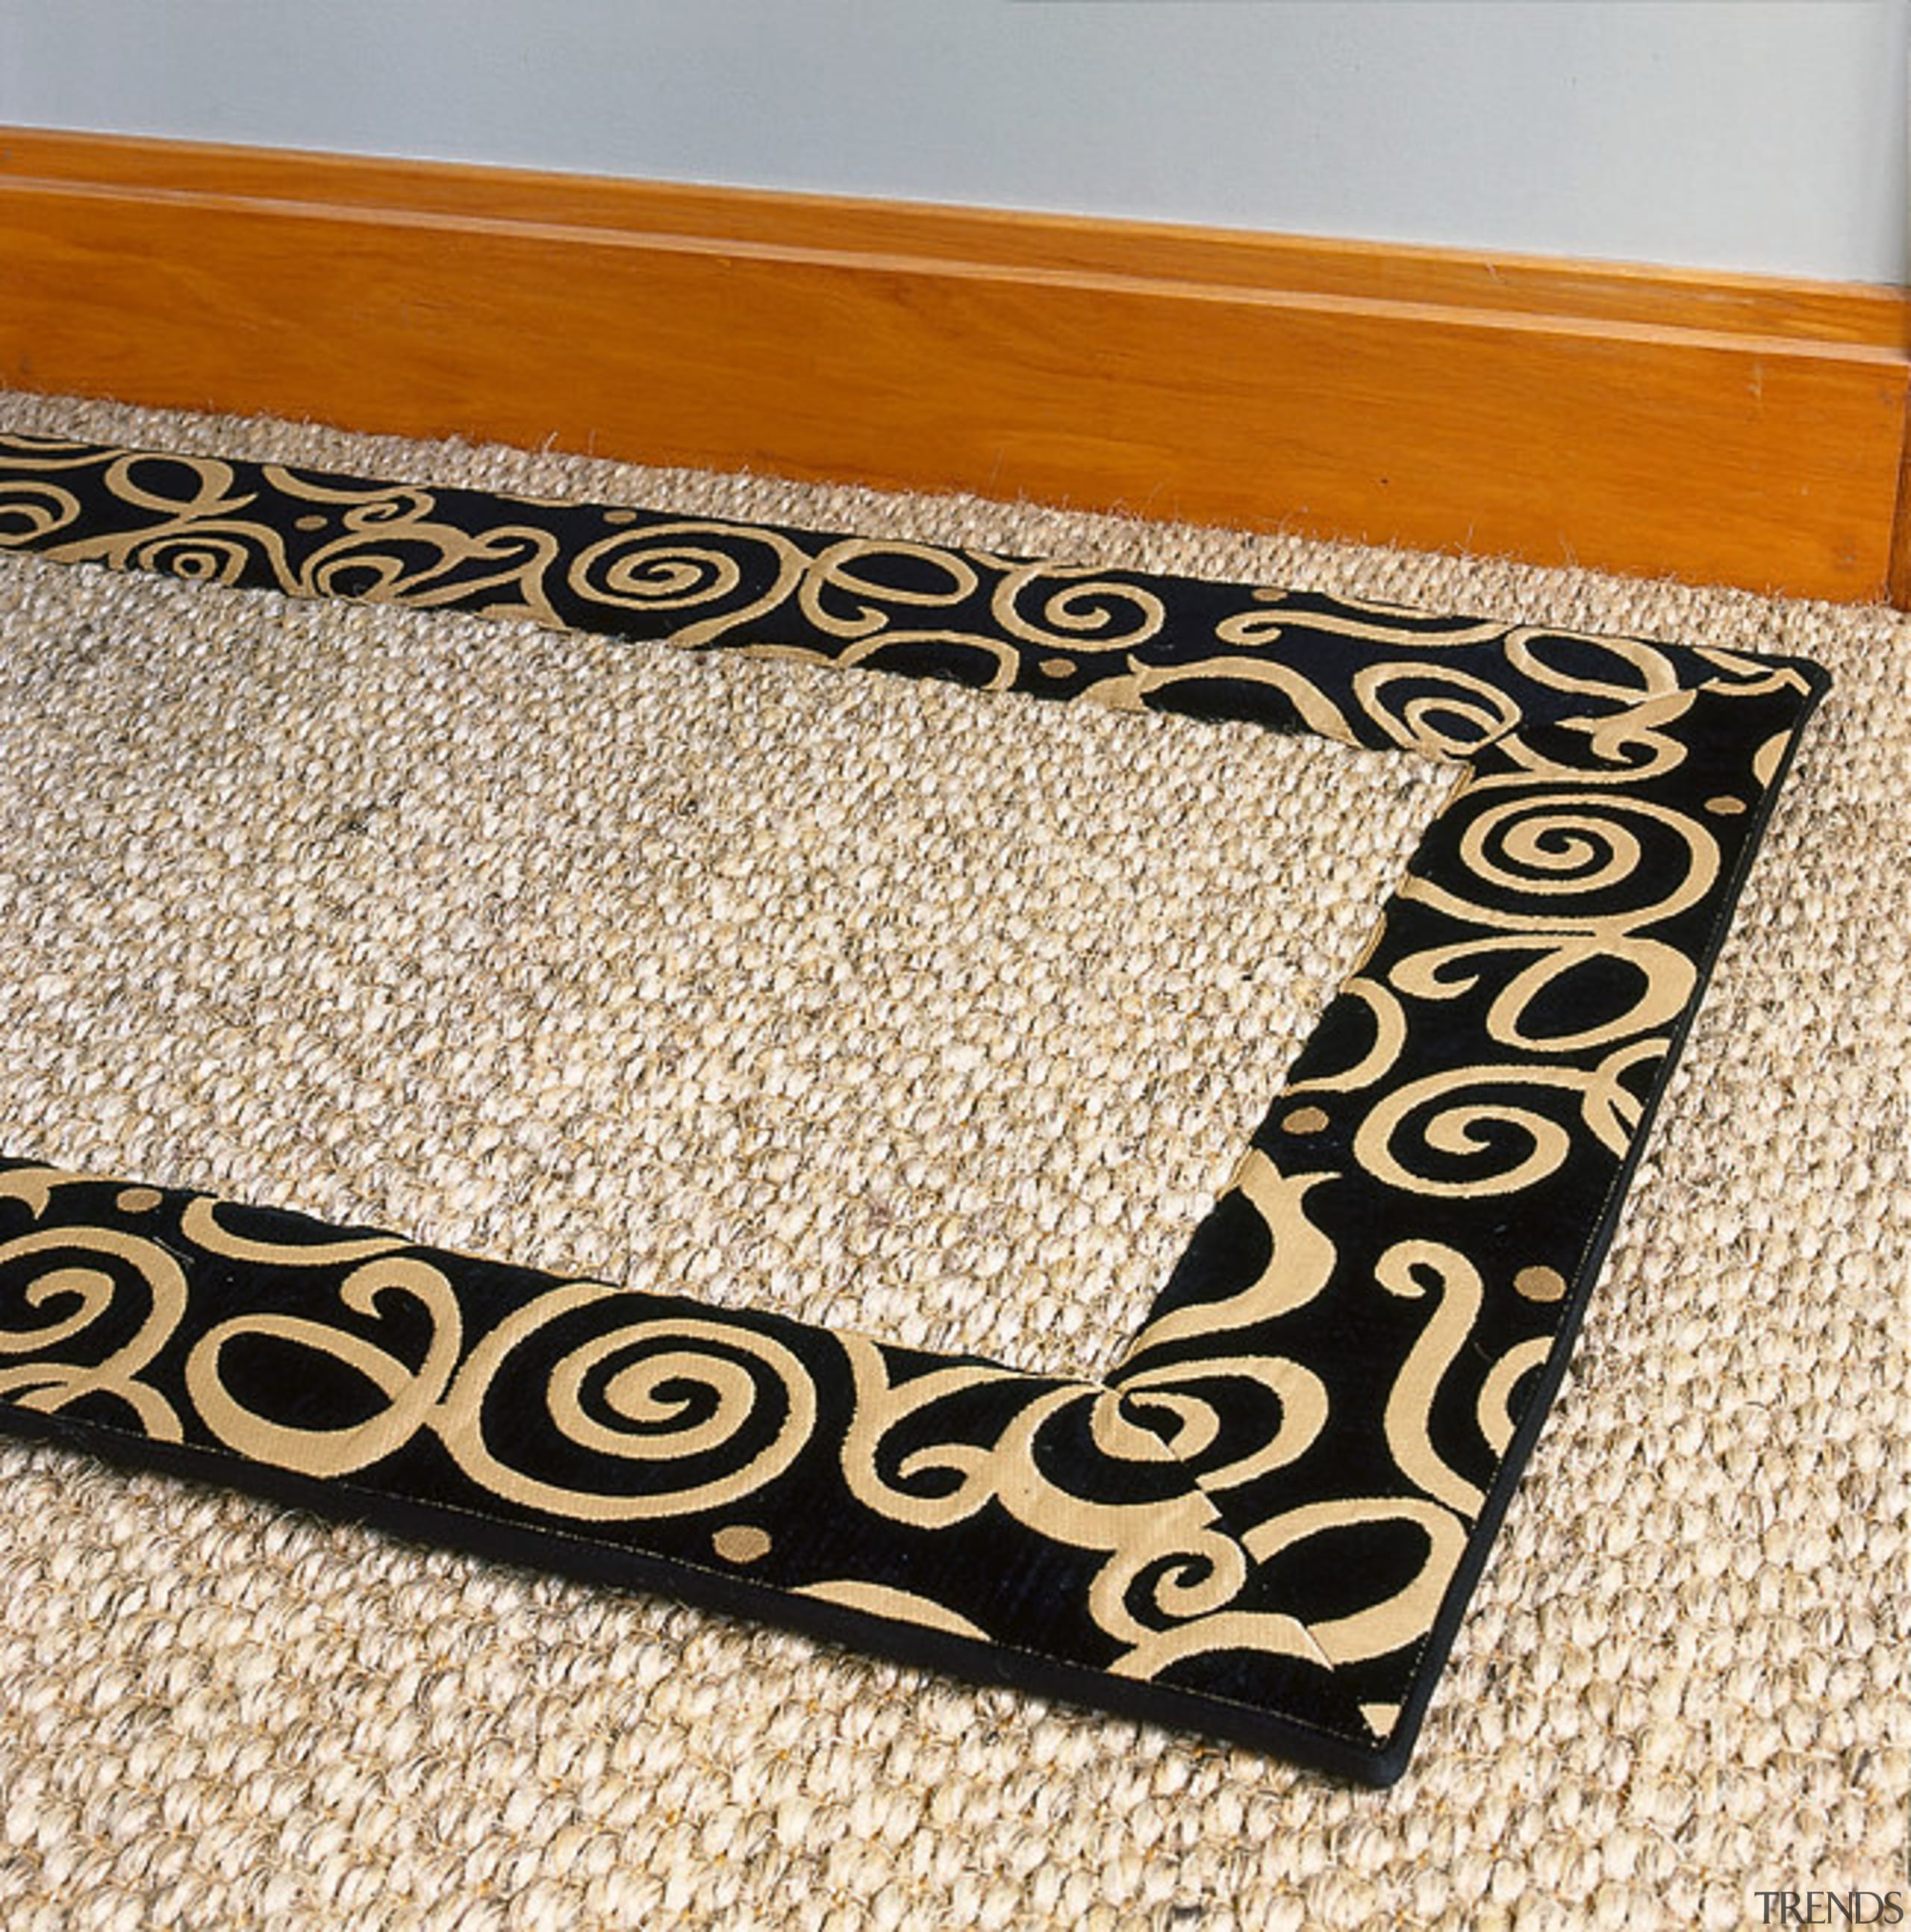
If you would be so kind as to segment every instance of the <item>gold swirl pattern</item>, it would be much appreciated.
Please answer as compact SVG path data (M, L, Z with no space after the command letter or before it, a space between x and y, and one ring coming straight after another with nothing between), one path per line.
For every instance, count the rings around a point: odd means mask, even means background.
M1310 1627L1312 1640L1337 1667L1390 1654L1424 1639L1466 1550L1467 1527L1462 1518L1436 1503L1406 1496L1351 1498L1304 1505L1262 1526L1245 1539L1250 1556L1258 1562L1272 1563L1298 1546L1380 1524L1406 1525L1420 1538L1425 1555L1409 1582L1400 1588L1358 1611L1318 1621Z
M890 1438L916 1415L936 1404L1010 1377L1014 1372L983 1364L962 1363L913 1377L898 1388L890 1382L887 1361L878 1344L853 1334L841 1337L854 1381L854 1402L842 1446L843 1471L852 1494L879 1515L923 1529L944 1528L970 1518L998 1495L994 1448L955 1440L933 1441L898 1458L894 1480L883 1472L884 1452ZM1092 1392L1087 1386L1063 1384L1048 1390L1025 1423L1033 1428L1056 1409Z
M0 1424L285 1490L298 1500L614 1582L669 1586L901 1652L1219 1733L1381 1781L1402 1769L1460 1604L1572 1337L1649 1109L1664 1087L1801 729L1827 681L1808 662L1433 614L1392 604L629 508L427 488L228 460L0 434L0 550L305 596L506 615L620 639L939 677L1045 698L1225 718L1460 764L1462 771L1372 934L1142 1328L1101 1382L1067 1379L437 1252L404 1240L24 1161L0 1160Z
M1438 1243L1423 1240L1399 1244L1382 1256L1376 1272L1381 1286L1394 1295L1416 1298L1428 1292L1420 1276L1427 1274L1439 1284L1441 1298L1436 1313L1408 1355L1387 1398L1384 1418L1385 1435L1397 1466L1421 1490L1467 1519L1477 1516L1484 1501L1483 1491L1444 1462L1432 1442L1430 1418L1439 1386L1474 1332L1485 1291L1479 1272L1464 1256Z
M1694 995L1698 967L1686 950L1649 934L1702 902L1720 878L1719 841L1696 820L1648 800L1598 794L1590 802L1552 790L1502 797L1466 824L1460 852L1472 890L1466 896L1426 878L1409 878L1401 896L1442 912L1468 936L1418 950L1394 965L1388 980L1396 991L1420 1000L1444 1000L1477 992L1483 962L1527 958L1492 996L1485 1010L1486 1033L1498 1046L1534 1054L1565 1053L1620 1042L1670 1025ZM1578 1024L1535 1030L1530 1016L1540 1006L1571 1014ZM1611 988L1620 980L1634 988L1628 1003L1616 1002ZM1647 833L1673 850L1648 855ZM1580 990L1572 993L1563 982L1577 978Z
M508 610L550 624L554 620L547 603L526 598L514 604L511 595L521 586L538 581L543 568L556 560L557 545L548 532L506 526L476 538L442 528L418 509L400 524L397 506L381 503L354 510L344 518L345 535L314 554L301 573L300 593L316 596L344 596L364 602L399 602L424 609L461 601L474 594L496 593L499 601L490 608L500 615ZM428 545L437 554L431 565L420 569L389 549L394 539Z
M376 1235L306 1244L249 1237L232 1231L219 1219L219 1204L207 1196L189 1202L182 1214L182 1231L187 1238L208 1253L235 1261L280 1267L316 1268L353 1264L389 1253L405 1244L396 1237Z
M1693 655L1724 674L1707 682L1702 688L1744 696L1791 693L1800 697L1810 697L1814 686L1809 674L1818 668L1804 665L1799 661L1756 658L1716 647L1697 646Z
M388 1257L357 1267L340 1287L339 1300L349 1311L375 1318L380 1298L399 1292L412 1297L428 1313L433 1331L425 1360L415 1372L394 1356L350 1331L302 1316L262 1313L238 1316L215 1324L196 1343L185 1362L186 1385L200 1419L224 1445L264 1463L323 1478L339 1477L382 1460L404 1446L427 1420L448 1382L460 1352L461 1315L456 1295L442 1273L415 1258ZM243 1338L275 1340L346 1365L375 1386L386 1406L366 1420L314 1429L280 1423L252 1410L233 1394L221 1371L220 1354L230 1343Z
M565 572L567 587L602 604L673 621L670 640L686 648L697 648L778 608L806 578L806 560L794 544L773 532L755 532L746 547L722 527L693 521L671 521L616 533L592 543L568 561ZM721 606L720 614L678 624L674 620L712 604Z
M0 547L32 548L45 544L77 520L81 513L81 501L76 495L52 482L36 481L0 493Z
M1223 641L1259 648L1280 644L1296 633L1327 635L1396 649L1409 638L1417 650L1453 650L1496 643L1509 634L1504 627L1492 622L1460 619L1429 620L1426 614L1408 606L1348 597L1337 597L1330 605L1319 598L1301 599L1283 590L1257 589L1250 592L1250 608L1216 626L1216 634Z
M1251 1212L1266 1234L1270 1250L1266 1262L1251 1280L1231 1294L1156 1316L1138 1333L1124 1359L1132 1363L1171 1343L1193 1338L1210 1340L1227 1330L1260 1325L1304 1306L1325 1288L1332 1276L1335 1258L1333 1244L1307 1214L1305 1203L1309 1190L1328 1178L1323 1174L1284 1175L1267 1154L1256 1148L1244 1154L1221 1199L1238 1201Z
M1362 737L1337 704L1297 670L1275 662L1244 656L1209 657L1190 664L1150 664L1130 657L1126 675L1104 678L1087 694L1112 710L1140 710L1148 708L1148 699L1179 686L1201 686L1222 680L1269 687L1288 701L1306 730L1351 746L1362 742Z
M1518 706L1507 693L1484 677L1450 664L1382 664L1365 666L1353 681L1363 710L1380 722L1400 747L1445 759L1462 760L1516 730L1521 719ZM1404 695L1395 696L1396 687L1404 687Z
M1108 1666L1118 1676L1150 1679L1191 1658L1222 1652L1258 1652L1275 1656L1291 1656L1331 1668L1333 1661L1305 1626L1290 1615L1278 1612L1220 1612L1141 1640Z
M1628 1039L1643 1029L1665 1026L1683 1010L1696 975L1691 961L1671 946L1610 928L1603 932L1575 932L1558 937L1509 934L1433 948L1400 964L1393 976L1399 992L1427 1001L1460 997L1477 990L1481 974L1454 970L1490 956L1537 952L1538 956L1508 980L1486 1010L1486 1030L1497 1045L1527 1052L1567 1052ZM1608 1016L1568 1031L1534 1032L1526 1024L1530 1010L1550 994L1558 1006L1583 1011L1584 1003L1561 995L1558 982L1582 967L1618 964L1631 968L1640 988L1630 1004Z
M182 1322L189 1298L187 1280L174 1256L153 1241L110 1228L54 1228L24 1234L0 1246L0 1280L25 1277L21 1299L33 1310L70 1298L75 1304L70 1313L28 1330L0 1330L0 1355L27 1355L30 1359L0 1370L0 1399L39 1414L52 1414L92 1396L113 1396L133 1412L145 1436L171 1443L183 1439L183 1426L175 1408L140 1377ZM148 1310L134 1336L100 1361L88 1365L47 1359L47 1355L103 1323L118 1300L120 1271L74 1264L68 1258L76 1253L120 1263L140 1280L147 1292ZM48 1267L40 1258L59 1258L66 1264Z
M1028 1378L983 1364L964 1364L894 1382L882 1349L868 1339L851 1334L839 1337L856 1378L856 1400L844 1450L844 1470L856 1499L880 1514L920 1528L946 1528L992 1506L1048 1541L1103 1557L1088 1589L1088 1610L1099 1629L1130 1646L1148 1645L1164 1624L1205 1615L1238 1596L1246 1581L1246 1561L1207 1496L1181 1474L1180 1465L1157 1430L1128 1412L1123 1395L1089 1383L1057 1382L1028 1392ZM1058 1482L1048 1475L1040 1438L1071 1411L1084 1411L1094 1448L1118 1473L1126 1465L1172 1479L1163 1493L1138 1499L1101 1497ZM930 1426L934 1408L986 1386L1011 1398L988 1440ZM882 1467L894 1458L893 1480Z
M891 629L872 634L848 645L826 661L841 668L854 668L892 658L898 652L912 647L934 649L940 647L987 659L992 668L984 678L964 680L988 692L1010 689L1022 662L1016 650L1003 643L958 631Z
M1160 596L1142 586L1112 579L1085 568L1075 568L1045 562L1018 562L992 559L1002 573L991 596L990 613L1003 633L1018 643L1054 649L1073 649L1089 643L1100 650L1132 649L1159 635L1166 620L1166 608ZM1038 617L1030 617L1022 608L1024 598L1036 594L1042 596ZM1124 627L1120 618L1125 610L1129 620Z
M1623 1084L1625 1073L1665 1052L1664 1040L1631 1042L1592 1069L1536 1066L1513 1062L1446 1070L1394 1089L1364 1118L1356 1138L1355 1151L1367 1174L1408 1192L1448 1198L1518 1194L1558 1172L1580 1148L1573 1121L1538 1111L1539 1102L1562 1094L1577 1096L1578 1122L1616 1157L1624 1154L1643 1105ZM1421 1148L1469 1166L1465 1175L1448 1176L1408 1168L1394 1149L1401 1128L1422 1108L1435 1109L1418 1126ZM1526 1104L1504 1096L1509 1090L1523 1097Z
M697 1514L729 1505L782 1475L807 1444L816 1426L815 1390L800 1358L774 1338L738 1325L703 1319L632 1321L591 1336L556 1366L544 1387L549 1415L566 1443L589 1450L616 1471L698 1468L699 1458L734 1448L764 1407L766 1388L783 1409L766 1443L741 1449L736 1466L707 1477L631 1491L557 1484L512 1467L488 1441L485 1409L496 1388L522 1385L504 1373L514 1351L564 1316L628 1300L626 1292L602 1284L578 1282L554 1288L499 1324L472 1349L430 1423L460 1468L487 1492L546 1514L596 1523ZM623 1366L599 1377L598 1395L615 1424L601 1424L586 1413L581 1397L586 1377L622 1357ZM715 1399L709 1415L697 1419L697 1394Z
M1211 1496L1245 1486L1299 1459L1315 1442L1328 1418L1332 1402L1324 1379L1299 1363L1284 1358L1242 1354L1185 1361L1130 1372L1118 1372L1130 1408L1160 1436L1179 1462L1198 1468L1202 1487ZM1274 1426L1258 1434L1245 1454L1229 1406L1202 1390L1203 1384L1253 1383L1274 1398L1279 1418ZM1212 1469L1204 1466L1210 1452L1217 1448L1234 1454L1234 1458Z
M958 607L974 595L980 580L976 569L958 556L924 546L850 538L833 542L806 564L796 593L802 616L829 636L861 640L890 627L894 608L945 610ZM874 574L859 575L853 566L862 561L918 565L925 575L942 580L928 587L904 580L889 581ZM848 607L835 611L830 608L832 592Z
M1629 924L1668 919L1702 898L1718 874L1718 842L1701 824L1650 800L1543 793L1504 800L1469 820L1460 853L1471 878L1480 886L1550 898L1594 896L1628 885L1646 901L1628 915ZM1655 829L1663 828L1686 849L1672 861L1670 889L1651 891L1656 868L1646 866L1643 837L1628 817ZM1505 925L1507 916L1476 901L1464 904L1462 916L1495 925ZM1414 896L1435 899L1442 889L1417 880L1408 888Z
M1665 647L1638 639L1517 627L1505 634L1504 647L1508 664L1537 684L1563 692L1603 701L1625 714L1678 691L1682 682L1677 661ZM1556 652L1567 662L1555 662Z
M1495 1364L1481 1384L1478 1401L1477 1418L1481 1435L1496 1456L1503 1455L1511 1442L1517 1423L1512 1408L1515 1391L1522 1380L1544 1362L1549 1352L1548 1337L1534 1336L1508 1349Z

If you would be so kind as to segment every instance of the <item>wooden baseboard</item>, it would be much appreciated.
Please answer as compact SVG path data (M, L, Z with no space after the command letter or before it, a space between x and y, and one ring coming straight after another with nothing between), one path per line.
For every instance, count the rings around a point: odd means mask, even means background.
M14 130L0 131L0 383L160 405L316 418L356 429L558 446L646 460L1034 499L1137 514L1492 554L1849 600L1911 597L1911 552L1895 528L1911 375L1911 300L1903 292L1115 224Z
M1888 561L1886 599L1900 610L1911 610L1911 412L1908 414L1895 520Z

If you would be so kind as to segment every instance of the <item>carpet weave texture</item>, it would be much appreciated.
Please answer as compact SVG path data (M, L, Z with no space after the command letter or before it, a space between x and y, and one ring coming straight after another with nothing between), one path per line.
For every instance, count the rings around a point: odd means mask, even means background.
M197 1565L220 1544L213 1521L263 1537L310 1538L296 1562L355 1561L394 1577L400 1596L418 1577L454 1624L459 1590L520 1592L523 1615L552 1628L616 1629L623 1667L579 1661L574 1683L641 1703L640 1721L602 1713L593 1782L638 1802L622 1827L581 1803L575 1780L534 1768L550 1739L536 1732L530 1772L509 1726L498 1738L503 1781L519 1810L556 1775L561 1816L531 1847L508 1822L478 1832L478 1862L514 1859L513 1884L447 1876L461 1861L429 1844L394 1863L367 1856L349 1828L328 1879L308 1850L268 1862L244 1858L229 1884L304 1887L292 1910L341 1915L368 1898L387 1923L560 1923L571 1887L586 1915L692 1922L1354 1922L1498 1908L1531 1922L1581 1922L1603 1912L1740 1913L1755 1886L1844 1866L1871 1883L1891 1856L1904 1780L1903 939L1876 916L1890 895L1863 900L1839 864L1890 868L1903 880L1903 827L1894 815L1904 760L1887 725L1894 619L1485 568L1158 530L968 503L905 502L738 481L617 473L604 466L497 454L395 450L275 425L204 425L75 405L20 403L11 424L185 446L239 450L374 473L460 476L500 488L675 502L686 510L876 530L1009 550L1064 550L1212 575L1305 582L1354 595L1492 610L1583 628L1639 630L1731 648L1802 651L1831 664L1840 679L1796 783L1805 802L1787 804L1743 917L1764 937L1749 948L1742 929L1693 1042L1641 1184L1646 1200L1623 1232L1608 1268L1602 1321L1588 1333L1571 1396L1540 1454L1435 1710L1435 1802L1363 1811L1352 1796L1311 1784L1251 1755L926 1680L655 1605L592 1600L586 1592L383 1546L226 1500L184 1533ZM614 1274L674 1228L697 1228L696 1203L668 1199L674 1176L698 1164L652 1160L664 1180L633 1189L622 1150L605 1148L593 1124L616 1102L588 1090L608 1069L664 1064L716 1153L776 1161L773 1136L762 1148L728 1147L724 1082L697 1042L653 1041L601 993L623 978L614 933L588 929L589 880L609 858L634 760L602 755L606 731L650 734L700 705L702 728L724 730L740 798L795 796L810 788L751 766L768 745L802 740L853 772L858 747L880 760L896 732L893 686L879 697L832 686L800 731L760 729L761 705L810 704L771 668L690 666L695 694L662 688L650 700L631 686L627 728L584 709L581 688L567 718L566 654L545 634L400 614L305 608L236 662L229 614L208 617L190 586L86 578L28 561L9 568L19 590L6 610L25 713L32 687L98 683L92 712L47 752L10 802L17 903L65 930L45 930L16 970L16 1004L48 1030L45 1054L22 1052L9 1099L14 1120L44 1124L62 1143L50 1152L104 1172L176 1173L195 1148L194 1176L225 1192L296 1201L336 1219L429 1228L437 1240L520 1255L560 1252L568 1262ZM1190 781L1169 733L1196 729L1213 791L1177 822L1171 862L1132 902L1172 908L1173 880L1191 874L1202 882L1190 926L1164 938L1158 968L1112 989L1107 1032L1120 1040L1106 1139L1060 1155L1093 1173L1125 1158L1144 1116L1170 1144L1150 1151L1188 1196L1208 1196L1266 1094L1264 1072L1306 1030L1307 995L1323 994L1345 968L1426 802L1390 764L1384 776L1336 747L1214 743L1216 727L1150 718L1160 762L1132 747L1138 720L1074 717L1059 748L1046 708L1026 748L970 742L952 694L920 693L911 769L926 760L955 799L974 792L977 771L1036 772L1033 824L1039 828L1072 789L1081 827L1105 824L1126 796L1135 823L1102 856L1088 855L1076 899L1087 910L1124 886L1161 798ZM1101 1327L1105 1310L1070 1302L1054 1262L1064 1244L1093 1283L1134 1265L1140 1210L1112 1178L1100 1192L1072 1186L1025 1203L1037 1241L976 1222L1003 1195L998 1178L1056 1172L1056 1133L1096 1131L1037 1111L1035 1140L983 1126L940 1210L976 1250L935 1252L938 1302L917 1294L888 1311L854 1310L854 1319L890 1325L914 1321L937 1344L1048 1358L1057 1328L1080 1335L1084 1360L1120 1337L1132 1310ZM86 1748L53 1742L53 1728L26 1762L4 1814L10 1852L0 1886L17 1870L48 1910L100 1912L156 1856L166 1794L185 1792L172 1760L179 1744L201 1761L178 1679L131 1692L148 1726L138 1777L156 1808L110 1824L48 1767L67 1768ZM43 1671L54 1657L83 1672L102 1643L133 1645L97 1689L98 1721L128 1708L128 1672L149 1648L152 1669L183 1668L171 1628L186 1612L164 1562L127 1565L159 1534L151 1514L184 1507L164 1484L108 1477L48 1450L22 1459L10 1495L21 1502L34 1481L82 1494L100 1484L146 1527L109 1538L67 1616L104 1591L139 1600L122 1614L100 1614L87 1645L54 1637L52 1557L65 1558L76 1540L50 1528L74 1508L20 1509L12 1525L38 1524L57 1540L9 1593L9 1640L29 1645ZM1345 905L1344 925L1309 914L1297 987L1234 991L1245 1070L1235 1099L1215 1096L1211 1070L1186 1064L1179 1013L1162 1030L1156 1060L1138 1064L1129 1053L1136 993L1176 973L1178 947L1240 926L1254 961L1290 866L1293 892ZM951 1022L916 1036L914 998L898 1042L856 1046L861 1081L893 1103L879 1138L841 1156L926 1180L971 1101L945 1094L938 1114L934 1082L987 1085L987 1040L946 1052ZM776 959L758 938L765 925L735 904L704 908L719 934L710 950L712 1008L727 1033L736 997L753 976L784 996L812 968L841 955L842 922L878 880L928 871L911 858L923 832L866 856L854 841L846 880L815 883L821 936L777 935L798 957ZM999 939L1029 925L1035 886L998 881L1010 902L973 923L928 912L948 942L943 976L962 1015L994 1014L1013 1041L1050 1010L1024 946ZM269 900L328 937L317 971L310 947L274 956L260 909L220 902L224 920L184 952L160 951L156 904L223 868L257 876ZM194 795L188 768L166 772L154 750L191 734L251 733L260 748L250 813L238 801ZM506 904L433 903L474 817L501 854L542 847ZM340 1580L344 1625L314 1632L308 1724L325 1720L342 1658L378 1641L364 1606L380 1594L367 1570ZM464 1724L468 1746L442 1736L436 1808L410 1813L415 1827L443 1807L484 1762L480 1714L518 1701L461 1677L444 1698L447 1723ZM63 855L87 850L88 800L112 799L134 847L88 861L106 868L56 916L47 868ZM776 1030L788 1024L785 998L762 1023L778 1083L794 1103L835 1086L843 1039L832 1027L793 1061ZM1331 894L1315 890L1323 860L1305 851L1257 849L1251 891L1229 844L1262 829L1252 806L1297 830L1340 815ZM825 1251L768 1270L740 1299L796 1292L841 1300L858 1270ZM744 899L788 818L728 830L736 874L716 896ZM682 1782L683 1760L640 1776L633 1765L676 1736L688 1761L701 1763L733 1714L734 1738L717 1747L728 1804L714 1804L706 1778ZM338 690L376 693L376 724L356 747L313 732ZM193 1894L215 1882L212 1867L186 1862L165 1882L227 1917L264 1910L248 1894ZM328 1760L295 1775L279 1822L331 1842L311 1782ZM1043 1240L1046 1304L1000 1292L994 1277ZM736 1647L710 1668L712 1702L677 1720L668 1714L698 1672L698 1645ZM767 1230L772 1241L827 1246L843 1223L833 1210ZM1093 1085L1096 1030L1072 1028L1059 1080ZM767 1782L748 1774L744 1740L792 1721ZM394 1713L341 1718L328 1748L348 1760L369 1725L394 1732ZM763 1217L784 1196L771 1169L752 1208L734 1191L701 1209ZM129 1102L123 1070L128 1051L164 1063ZM418 748L397 784L372 753L375 741ZM271 1610L249 1640L256 1656L296 1658L270 1629ZM527 739L549 739L548 778L523 782ZM1006 955L979 999L982 962L954 956L962 946ZM252 820L279 852L221 849ZM104 1006L122 1036L78 1052ZM202 1658L206 1683L231 1691L239 1682L212 1652ZM1605 1360L1605 1410L1583 1414L1585 1385ZM1789 1838L1767 1784L1795 1779ZM273 1666L256 1688L292 1694L296 1663ZM1226 1000L1232 975L1178 969ZM926 1729L923 1714L952 1699L953 1729ZM195 1814L182 1836L202 1848L220 1837ZM541 1008L538 988L555 982L582 994ZM249 1802L230 1788L220 1817L242 1823ZM1148 1204L1174 1242L1175 1197ZM187 1600L196 1608L228 1594L209 1579ZM440 1670L477 1667L430 1641ZM1054 877L1045 848L1039 901L1046 917ZM418 1724L429 1698L416 1683L404 1708ZM444 675L420 680L415 668L442 652ZM833 1748L844 1781L815 1783ZM661 1815L671 1825L648 1850L629 1835L655 1832ZM394 1007L413 1036L394 1052ZM161 1630L135 1630L150 1598ZM920 1255L920 1223L894 1237ZM1426 1837L1430 1820L1447 1820L1444 1846ZM388 1780L368 1803L398 1804ZM575 1688L550 1694L574 1717ZM1561 1485L1551 1513L1534 1492ZM1808 1608L1835 1605L1835 1629ZM267 1717L264 1734L283 1743L282 1724ZM1757 1520L1761 1493L1772 1498L1768 1522ZM979 821L992 830L996 801Z

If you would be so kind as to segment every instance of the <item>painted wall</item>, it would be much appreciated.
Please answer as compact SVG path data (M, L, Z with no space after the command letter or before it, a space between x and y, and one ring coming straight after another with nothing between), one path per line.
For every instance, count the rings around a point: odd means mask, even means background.
M0 0L0 122L997 206L1874 280L1908 280L1906 89L1911 0Z

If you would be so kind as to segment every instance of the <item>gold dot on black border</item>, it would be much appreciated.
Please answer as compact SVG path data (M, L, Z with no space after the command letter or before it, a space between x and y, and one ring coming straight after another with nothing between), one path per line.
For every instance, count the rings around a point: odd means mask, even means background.
M295 520L295 528L302 531L316 531L326 528L328 520L324 515L315 513L299 517Z
M1538 1303L1550 1303L1562 1300L1567 1293L1567 1282L1558 1270L1546 1266L1532 1266L1520 1270L1514 1280L1516 1289L1524 1298Z
M1317 1133L1330 1125L1329 1115L1319 1107L1310 1106L1296 1108L1283 1116L1281 1124L1284 1132L1299 1135Z
M636 522L638 512L629 508L608 508L603 513L604 521L611 524L624 525Z
M1743 814L1748 808L1743 801L1731 795L1720 794L1707 800L1705 808L1708 812L1720 816L1736 816Z
M743 1565L754 1562L768 1553L772 1544L769 1533L754 1525L731 1525L717 1530L712 1538L715 1553L724 1561Z

